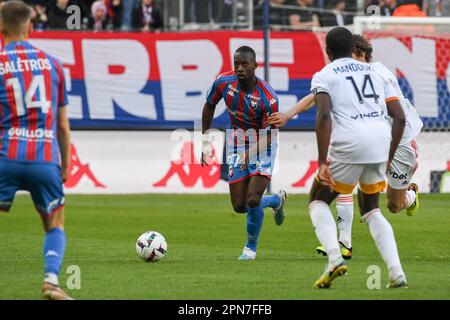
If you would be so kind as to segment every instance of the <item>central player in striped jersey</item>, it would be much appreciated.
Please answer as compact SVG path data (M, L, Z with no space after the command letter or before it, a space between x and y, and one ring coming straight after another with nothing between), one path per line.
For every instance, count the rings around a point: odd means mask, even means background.
M42 292L44 298L55 300L66 300L71 298L59 287L58 278L64 256L66 240L64 230L64 196L62 183L67 179L69 172L69 161L70 133L69 124L66 114L67 97L62 66L57 60L31 45L26 41L32 29L31 16L31 8L20 1L7 1L0 6L0 29L4 36L5 48L0 53L0 210L9 211L17 190L26 190L30 192L35 206L41 216L46 233L44 244L45 277Z
M274 112L278 112L279 102L278 97L270 85L255 75L255 71L257 67L256 55L253 49L247 46L242 46L235 51L234 58L234 71L227 72L219 75L208 92L206 102L203 107L202 120L203 145L202 152L202 165L208 162L212 155L212 151L207 132L210 128L216 106L223 97L225 101L232 125L232 130L227 130L227 163L229 167L229 181L231 201L235 212L240 213L247 213L247 241L239 260L254 260L256 256L257 245L264 218L264 208L271 207L274 214L276 225L282 225L285 215L283 208L287 197L286 191L282 190L273 195L263 195L271 179L277 148L277 133L268 123L268 117Z

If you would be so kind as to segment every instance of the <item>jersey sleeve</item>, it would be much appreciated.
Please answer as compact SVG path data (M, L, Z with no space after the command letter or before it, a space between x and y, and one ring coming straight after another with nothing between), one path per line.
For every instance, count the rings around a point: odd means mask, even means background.
M376 73L380 75L384 82L384 87L385 85L384 91L386 102L400 99L398 92L395 86L399 84L394 83L394 78L396 82L397 81L395 76L387 67L380 63L376 62L372 64L372 65Z
M311 88L310 92L315 96L317 94L322 92L329 93L329 86L328 82L324 76L323 72L317 72L313 77L311 83Z
M401 99L398 96L398 95L394 85L391 80L389 80L385 79L385 98L386 102L397 100Z
M66 88L65 79L64 73L62 65L59 61L55 59L54 62L57 70L58 78L58 83L57 87L58 95L58 107L63 107L68 105L68 97Z
M222 98L222 91L224 88L224 84L225 86L224 80L219 77L214 81L214 82L210 88L207 93L206 101L212 106L213 106L217 105Z

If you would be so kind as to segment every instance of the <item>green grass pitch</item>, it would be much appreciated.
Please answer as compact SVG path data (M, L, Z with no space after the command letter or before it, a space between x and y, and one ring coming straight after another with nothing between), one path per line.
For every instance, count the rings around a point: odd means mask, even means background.
M287 218L282 226L275 226L271 212L267 209L256 262L237 262L245 241L245 215L233 214L228 195L137 195L132 196L68 196L66 212L67 249L60 280L64 288L70 275L66 271L70 265L78 265L81 271L81 289L67 290L75 299L315 299L450 299L450 214L449 209L450 195L421 195L421 208L416 216L408 217L404 212L396 215L390 214L382 203L383 212L393 225L402 262L410 285L409 289L385 289L388 279L387 271L365 224L359 222L359 214L355 214L353 229L354 258L349 262L348 276L338 278L329 290L316 290L311 287L324 270L326 259L316 254L314 249L318 244L307 211L307 196L291 195L286 206ZM38 217L28 196L18 196L10 213L0 213L0 299L40 299L40 288L43 277L42 243L44 234ZM139 259L135 251L135 241L139 235L148 230L160 231L168 241L168 255L158 263L147 263ZM381 289L367 289L368 276L367 268L377 264L381 269Z

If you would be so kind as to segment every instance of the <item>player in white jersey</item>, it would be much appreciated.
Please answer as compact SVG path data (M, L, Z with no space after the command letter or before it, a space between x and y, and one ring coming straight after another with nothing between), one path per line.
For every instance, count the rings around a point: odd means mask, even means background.
M418 210L418 188L416 184L410 182L417 167L417 158L418 154L416 141L415 139L421 131L423 124L416 110L411 104L408 99L404 97L396 77L389 69L379 62L371 63L377 73L378 73L393 85L397 94L400 98L400 101L406 120L404 132L398 148L395 154L387 173L388 184L387 193L387 206L391 212L396 213L406 208L407 215L412 215ZM362 61L371 62L373 49L370 43L361 35L353 35L354 45L354 58Z
M415 139L420 132L423 124L415 109L403 95L397 80L390 70L380 63L373 63L375 70L392 83L398 94L406 119L405 127L402 138L395 154L388 172L387 206L391 212L396 213L405 208L408 215L414 214L418 208L418 189L416 184L410 182L412 176L417 166L417 152ZM339 243L341 247L341 253L344 259L351 259L352 253L351 231L354 213L353 210L353 194L340 194L336 199L336 203L337 219L339 231ZM314 94L309 94L303 98L284 114L280 112L272 114L269 119L270 123L278 127L282 127L291 119L296 115L309 109L314 105ZM373 48L369 42L361 35L353 35L353 57L360 61L367 62L371 62ZM319 254L327 255L323 247L320 246L315 249Z
M311 88L317 107L317 115L316 130L318 146L319 172L311 189L309 211L316 235L328 256L328 268L314 284L314 288L328 288L336 277L346 273L348 268L340 253L336 227L329 205L339 194L350 194L358 182L360 187L359 205L363 220L367 223L371 234L383 259L388 267L390 282L388 286L392 288L407 287L406 278L401 266L394 234L391 225L383 216L379 208L379 192L386 188L385 175L386 167L389 167L402 136L405 124L405 117L394 87L369 64L352 59L353 38L349 30L338 26L327 33L326 40L326 50L331 62L313 77ZM392 128L384 117L388 115L392 118Z

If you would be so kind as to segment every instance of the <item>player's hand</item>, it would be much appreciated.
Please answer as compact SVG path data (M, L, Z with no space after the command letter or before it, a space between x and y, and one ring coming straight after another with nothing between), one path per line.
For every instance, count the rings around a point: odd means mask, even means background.
M240 153L241 164L240 169L243 170L247 169L249 162L249 152L247 151Z
M214 158L213 148L211 143L206 136L203 136L202 139L202 145L201 164L202 168L204 165L209 166L209 165L212 161Z
M209 166L212 162L213 158L212 155L202 152L201 157L201 165L202 167L207 166Z
M69 176L69 168L64 166L62 166L61 169L61 175L62 181L64 184L67 180Z
M272 114L271 114L269 118L268 119L269 124L274 126L277 127L282 127L290 120L288 116L285 114L281 112L276 112Z
M330 170L327 164L321 164L319 168L318 178L321 184L330 188L334 188L335 184L335 182L333 178Z

